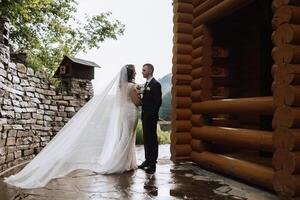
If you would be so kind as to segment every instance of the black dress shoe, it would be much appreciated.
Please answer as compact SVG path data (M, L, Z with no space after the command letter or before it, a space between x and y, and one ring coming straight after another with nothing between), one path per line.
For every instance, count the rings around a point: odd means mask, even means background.
M137 167L140 169L144 169L149 166L148 165L146 162L145 162L142 163L142 164Z
M147 167L146 167L145 171L147 174L151 174L155 173L156 169L156 167L154 166L149 166Z

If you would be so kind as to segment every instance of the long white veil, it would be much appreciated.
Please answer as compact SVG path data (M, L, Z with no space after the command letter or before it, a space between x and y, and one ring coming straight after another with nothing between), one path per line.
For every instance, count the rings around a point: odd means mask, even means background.
M5 182L23 188L33 188L45 186L51 179L64 176L74 170L79 169L87 169L102 173L113 173L111 166L116 147L122 136L123 131L119 129L124 128L124 119L126 119L125 112L122 105L126 104L128 91L127 70L127 66L124 66L121 70L102 92L101 94L95 96L80 109L73 117L57 134L39 154L20 172L5 179Z

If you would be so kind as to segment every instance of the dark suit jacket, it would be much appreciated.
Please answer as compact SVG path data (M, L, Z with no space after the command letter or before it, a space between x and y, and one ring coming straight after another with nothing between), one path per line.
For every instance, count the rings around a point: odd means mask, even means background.
M144 88L144 91L142 101L142 120L146 118L149 119L149 118L152 119L157 120L159 119L158 112L159 114L159 109L162 103L162 99L161 84L153 78L148 84L146 88Z

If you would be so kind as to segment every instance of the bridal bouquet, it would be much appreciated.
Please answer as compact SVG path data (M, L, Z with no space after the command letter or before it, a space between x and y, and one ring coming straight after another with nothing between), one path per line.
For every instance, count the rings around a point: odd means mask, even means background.
M145 89L143 84L137 84L136 88L140 97L141 97L142 99L143 95Z

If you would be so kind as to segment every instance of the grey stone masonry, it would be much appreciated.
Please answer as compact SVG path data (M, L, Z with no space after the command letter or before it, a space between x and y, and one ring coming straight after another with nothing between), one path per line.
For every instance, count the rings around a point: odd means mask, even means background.
M93 96L93 90L91 80L69 79L70 85L68 94L62 92L47 80L43 71L35 71L21 63L15 63L10 61L9 46L0 41L0 172L34 157L57 133L82 106ZM0 28L0 35L2 34L3 28ZM3 25L0 20L0 27L3 27Z

